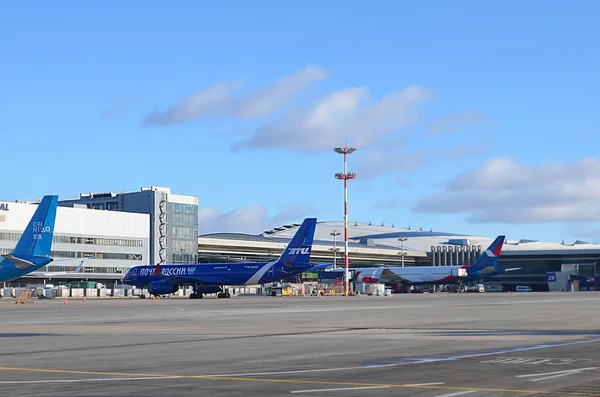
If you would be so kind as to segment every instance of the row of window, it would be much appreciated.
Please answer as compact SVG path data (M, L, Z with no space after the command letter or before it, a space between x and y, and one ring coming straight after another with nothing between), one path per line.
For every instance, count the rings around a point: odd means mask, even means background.
M138 247L143 247L143 240L131 239L121 239L103 238L83 237L61 236L54 236L53 242L57 243L78 244L83 244L104 245L115 246Z
M183 253L175 253L171 254L171 263L178 264L189 264L196 263L197 259L195 255L191 254Z
M92 273L115 274L125 274L129 269L129 267L122 268L112 267L102 267L84 266L82 270L83 273ZM44 271L51 272L69 272L74 270L76 268L73 266L62 266L48 265Z
M51 254L52 257L70 258L93 259L101 259L124 260L131 260L142 261L142 254L130 253L116 253L94 252L87 252L65 251L52 251Z
M171 229L171 238L178 239L196 240L197 238L197 232L195 227L181 227L173 226Z
M193 252L197 251L197 243L195 240L179 239L172 238L170 241L170 249L173 251L180 251Z
M199 208L195 205L187 204L174 203L170 203L171 210L174 212L197 214L197 208Z
M169 223L173 225L183 225L181 226L197 225L198 219L197 215L192 214L182 213L171 213L169 216Z
M143 240L131 239L121 239L103 238L83 237L61 236L53 235L53 243L74 244L87 244L111 246L138 247L143 247ZM21 233L0 233L0 240L9 241L17 241L21 238Z
M142 254L113 253L84 252L68 251L51 251L51 257L56 258L67 258L90 259L104 259L127 260L133 260L142 261ZM10 254L13 250L11 249L0 249L0 255ZM72 270L69 266L68 270Z

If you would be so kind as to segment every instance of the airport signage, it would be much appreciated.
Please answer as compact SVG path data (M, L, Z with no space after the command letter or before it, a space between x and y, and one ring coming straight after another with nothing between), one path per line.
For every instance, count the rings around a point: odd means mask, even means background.
M9 204L7 203L0 203L0 211L9 211Z

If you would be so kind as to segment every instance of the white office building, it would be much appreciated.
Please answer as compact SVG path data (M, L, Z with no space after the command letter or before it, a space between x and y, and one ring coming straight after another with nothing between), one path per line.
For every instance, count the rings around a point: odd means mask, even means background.
M51 255L56 260L42 269L45 273L71 271L83 260L84 264L82 272L88 274L93 273L98 279L118 279L132 266L149 263L149 215L145 214L99 211L90 209L58 207ZM0 202L0 254L10 254L37 208L37 203L13 202Z

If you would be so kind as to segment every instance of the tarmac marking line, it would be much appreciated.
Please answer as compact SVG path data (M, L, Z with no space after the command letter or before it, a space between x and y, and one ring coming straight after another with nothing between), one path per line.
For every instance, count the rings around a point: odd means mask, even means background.
M175 306L167 304L165 304L165 306L180 310L181 311L185 311L185 309Z
M438 395L433 397L449 397L461 395L473 393L478 391L461 391L463 392L457 392L448 394Z
M303 390L299 390L291 391L289 392L293 394L300 393L307 393L324 392L339 391L343 391L360 390L373 389L390 388L390 386L367 386L363 387L359 387L337 388L319 389Z
M560 371L542 373L520 375L514 376L519 378L538 377L542 378L532 379L529 381L534 382L550 379L571 375L579 374L584 371L594 370L599 368L597 367L590 367L586 368L573 369Z
M33 368L11 367L0 367L0 371L11 371L49 373L73 374L92 375L120 376L127 377L161 377L159 378L178 376L171 374L166 375L156 374L132 373L105 372L99 371L88 371L72 370L50 369Z
M287 374L313 373L320 372L345 371L371 369L401 366L422 363L426 361L415 361L413 362L405 362L381 365L363 366L343 367L323 368L319 368L299 370L279 371L265 372L249 373L227 374L212 374L204 375L202 376L219 377L236 377L259 376L284 375Z
M422 383L408 384L404 385L408 387L417 386L427 386L438 385L442 385L445 383L443 382L433 382L431 383Z
M535 393L548 395L563 396L600 397L600 393L590 392L566 392L542 390L520 389L511 389L476 387L456 387L441 385L433 385L411 386L403 384L362 383L356 382L330 381L288 379L229 377L202 375L149 374L108 372L96 371L86 371L51 369L44 369L13 367L0 367L0 371L4 371L50 373L73 374L102 375L125 378L130 377L174 378L181 379L192 379L222 381L247 382L260 383L285 384L297 384L354 387L376 387L387 386L391 388L408 388L421 389L476 392L478 391L519 394L528 393L533 394Z
M119 381L126 381L149 380L153 380L176 379L181 377L177 376L159 377L153 376L149 377L147 376L145 377L128 377L108 378L86 379L65 379L43 380L33 380L11 381L0 381L0 384L49 384L72 383L83 383L96 382Z

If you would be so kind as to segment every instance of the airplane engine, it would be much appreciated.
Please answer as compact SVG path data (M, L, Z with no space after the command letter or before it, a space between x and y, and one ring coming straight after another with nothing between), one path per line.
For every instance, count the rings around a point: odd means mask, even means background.
M179 288L178 286L164 281L154 281L148 284L148 292L153 295L161 295L170 294L176 292Z

